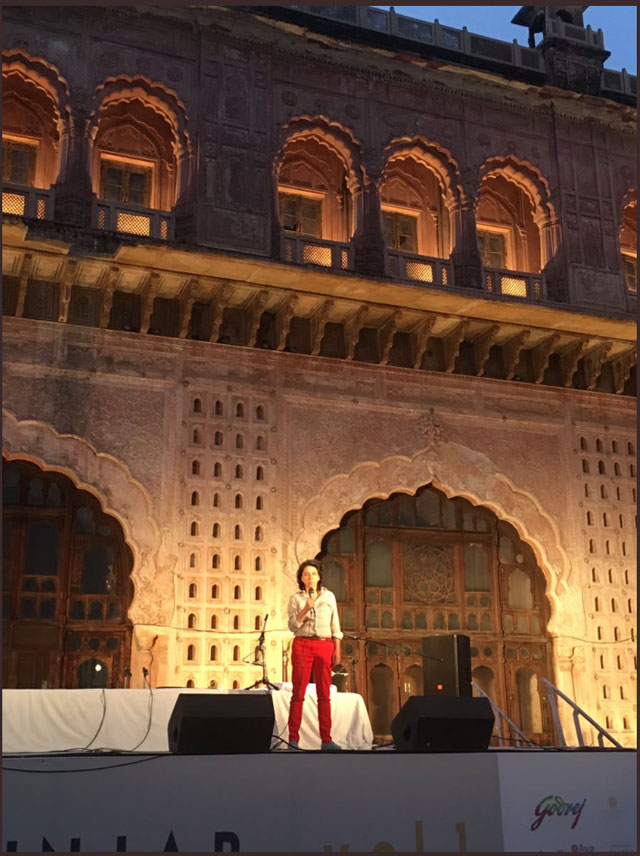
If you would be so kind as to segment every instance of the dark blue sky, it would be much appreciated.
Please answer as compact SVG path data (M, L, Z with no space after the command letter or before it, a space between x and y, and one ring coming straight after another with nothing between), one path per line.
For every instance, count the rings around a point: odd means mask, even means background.
M431 21L437 18L441 24L459 28L466 26L468 31L506 41L516 40L526 46L528 37L527 28L509 23L522 6L493 6L475 5L471 6L395 6L396 13ZM625 67L630 74L637 74L637 6L606 6L589 6L584 15L584 23L590 25L594 30L603 29L605 48L612 53L605 67L618 71ZM389 10L389 5L377 7Z

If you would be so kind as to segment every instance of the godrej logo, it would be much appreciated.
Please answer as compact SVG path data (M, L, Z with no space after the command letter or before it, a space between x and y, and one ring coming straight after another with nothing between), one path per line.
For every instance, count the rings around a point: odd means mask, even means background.
M571 825L571 830L576 827L581 815L582 810L586 803L586 798L581 802L572 803L564 800L559 796L555 795L547 795L539 802L534 811L536 818L531 825L531 831L537 830L541 825L545 818L554 815L561 817L573 816L573 822Z

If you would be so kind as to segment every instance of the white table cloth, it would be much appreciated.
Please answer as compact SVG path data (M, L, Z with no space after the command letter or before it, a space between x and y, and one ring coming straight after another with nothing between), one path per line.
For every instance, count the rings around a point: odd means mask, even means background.
M149 724L149 708L150 694L148 690L114 689L99 689L68 690L38 689L3 690L3 752L8 753L81 750L85 748L130 751L137 747L137 751L148 752L168 751L167 725L179 693L216 693L216 690L168 688L153 690L153 707L149 734L143 739ZM343 749L360 750L371 749L373 734L364 701L359 694L336 693L331 696L332 720L332 737ZM311 687L305 699L299 744L301 749L320 749L316 694ZM275 716L274 734L288 739L287 724L291 692L283 689L272 692ZM274 742L274 748L287 748L283 745Z

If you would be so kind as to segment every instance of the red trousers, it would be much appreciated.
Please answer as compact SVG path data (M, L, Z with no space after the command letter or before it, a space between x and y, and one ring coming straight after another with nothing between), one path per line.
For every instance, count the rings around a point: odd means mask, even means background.
M334 649L333 640L324 640L301 637L296 637L293 642L292 653L292 674L293 690L288 723L290 741L299 741L299 732L306 689L313 669L316 685L320 736L323 743L331 742L331 710L330 699L331 677L331 662Z

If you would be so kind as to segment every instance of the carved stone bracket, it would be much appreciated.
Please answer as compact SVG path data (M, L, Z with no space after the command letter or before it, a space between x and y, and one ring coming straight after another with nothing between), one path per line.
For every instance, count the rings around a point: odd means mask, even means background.
M520 357L521 352L530 335L530 330L524 330L520 331L507 342L502 347L503 358L505 374L505 379L509 380L513 379Z
M614 386L616 394L622 394L627 380L630 376L632 369L637 361L637 352L635 348L629 351L618 358L612 361L612 366L614 381Z
M583 340L578 340L566 347L560 356L560 360L563 378L564 387L570 387L580 359L584 351L586 342Z
M534 383L538 384L542 383L544 377L544 373L549 363L549 359L557 343L560 338L559 334L553 334L538 345L532 352L533 374L533 379Z
M110 316L113 303L114 295L116 288L120 271L119 267L115 266L111 266L106 274L103 290L102 302L99 325L102 328L107 328L110 320Z
M368 311L368 306L362 303L343 324L346 350L346 360L352 360L359 337L359 333L362 326L362 322Z
M485 364L489 354L490 349L496 340L499 329L499 325L493 325L476 338L473 343L476 372L477 376L483 376Z
M77 261L73 259L68 259L64 267L60 282L58 323L66 323L68 317L71 295L71 291L77 268Z
M218 290L213 300L212 319L211 330L209 342L217 342L220 332L220 328L222 321L223 311L231 296L233 294L234 288L231 283L225 282Z
M311 354L315 355L319 354L326 321L328 315L331 308L335 303L331 300L327 299L321 305L315 313L311 317Z
M444 371L448 373L453 373L455 366L455 362L460 350L460 347L464 339L466 331L469 325L469 320L462 320L454 326L454 327L447 335L443 337L444 363Z
M247 342L248 346L255 346L262 313L269 299L269 291L263 288L251 298L250 303L246 306L248 321L248 333Z
M586 388L594 391L596 383L601 371L603 362L612 346L611 342L603 342L587 354L583 359L586 382Z
M395 310L379 329L380 365L387 365L394 338L398 323L402 316L402 310Z
M276 313L276 350L283 350L286 345L286 341L290 328L291 320L294 316L296 307L299 301L299 297L293 294L286 297L279 308Z
M156 271L152 271L149 276L143 290L141 297L141 321L140 332L144 334L149 332L150 321L153 311L154 300L160 287L160 274Z
M16 317L22 317L24 310L25 301L28 282L33 268L33 257L31 253L25 253L24 258L18 280L18 293L16 313Z
M193 295L197 292L199 282L197 278L192 278L187 283L179 296L179 338L186 338L191 317L191 313L195 298Z
M417 326L413 332L412 338L414 347L413 358L413 367L417 369L421 368L422 362L428 346L428 341L436 320L436 315L427 315L423 321Z

